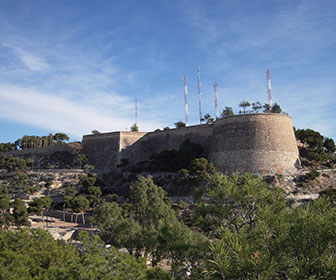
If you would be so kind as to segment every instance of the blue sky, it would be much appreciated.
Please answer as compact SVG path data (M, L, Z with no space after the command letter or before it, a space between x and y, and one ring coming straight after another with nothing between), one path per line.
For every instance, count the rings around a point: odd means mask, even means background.
M243 100L267 102L265 71L270 68L272 80L273 102L277 102L293 119L294 126L298 128L312 128L336 140L336 1L290 0L228 0L194 1L156 0L90 1L0 0L0 142L14 141L24 135L44 135L61 131L70 134L71 140L81 140L82 134L89 134L94 128L104 132L129 129L134 122L134 99L138 98L138 124L141 131L148 131L167 126L174 127L175 121L184 120L183 76L187 74L189 97L189 124L198 124L197 63L201 68L203 112L215 115L213 85L214 81L218 84L220 112L228 105L239 111L238 103Z

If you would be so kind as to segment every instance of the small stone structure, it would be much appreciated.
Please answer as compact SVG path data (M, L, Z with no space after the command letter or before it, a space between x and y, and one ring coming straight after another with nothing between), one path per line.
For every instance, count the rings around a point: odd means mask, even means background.
M293 129L291 118L285 114L262 113L258 114L248 114L232 116L217 120L212 126L208 124L148 133L140 132L116 132L87 135L83 136L83 149L91 162L99 172L107 172L115 169L124 159L130 166L149 159L152 155L164 150L178 149L180 144L188 139L203 146L205 156L221 171L228 172L247 171L265 173L289 173L295 171L300 165L299 154Z

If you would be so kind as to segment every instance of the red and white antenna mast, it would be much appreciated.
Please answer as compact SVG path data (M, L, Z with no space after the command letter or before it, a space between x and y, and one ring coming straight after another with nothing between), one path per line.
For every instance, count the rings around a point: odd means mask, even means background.
M138 112L137 97L136 99L135 97L135 123L137 126Z
M218 102L218 89L216 81L214 84L214 89L215 101L215 105L216 119L220 118L219 117L219 113Z
M272 93L271 84L270 71L268 68L266 72L267 77L267 81L268 97L268 102L271 107L272 105Z
M201 90L200 73L200 67L198 63L197 65L197 70L198 86L198 92L199 106L200 122L201 125L202 123L202 109L201 94Z
M188 76L184 75L184 92L185 108L185 125L188 126L188 96L187 81L187 77Z

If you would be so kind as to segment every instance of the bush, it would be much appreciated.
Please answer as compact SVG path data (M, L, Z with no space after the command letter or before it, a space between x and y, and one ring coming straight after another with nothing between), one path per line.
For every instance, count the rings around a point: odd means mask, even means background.
M330 201L334 204L336 204L336 189L329 188L319 193L321 197L325 197L329 199L330 199Z
M40 185L37 184L33 186L29 186L26 191L27 194L31 195L35 193L36 193L41 190L41 189Z
M156 268L148 269L146 275L146 279L151 280L172 280L171 276L170 276L169 272L165 271L159 267L154 267Z
M0 161L0 167L3 168L8 169L6 170L11 171L18 170L27 169L27 162L23 159L15 157L11 155L6 155L2 157Z
M57 151L50 155L49 160L51 162L46 163L46 165L50 165L51 164L56 166L56 168L62 168L66 167L71 168L76 160L75 156L71 153L67 151Z
M306 177L308 181L312 181L320 175L320 173L316 170L312 169L314 170L311 170L308 174L307 172Z
M75 159L76 163L82 168L87 164L88 164L88 159L86 155L84 154L78 154Z
M335 150L335 144L333 140L323 136L318 132L311 129L299 129L295 131L295 135L297 139L301 141L305 146L299 148L300 153L301 157L304 157L311 161L323 162L328 160L328 153L332 154Z
M53 181L52 180L48 180L47 182L46 180L45 187L45 188L49 189L53 183Z
M35 231L24 230L20 231L0 231L0 251L1 261L0 278L3 279L128 279L132 280L139 279L145 279L147 270L144 258L136 258L128 254L120 253L114 248L107 249L100 239L96 237L88 237L86 233L80 235L80 242L76 247L59 240L54 240L50 234L46 231L39 229Z

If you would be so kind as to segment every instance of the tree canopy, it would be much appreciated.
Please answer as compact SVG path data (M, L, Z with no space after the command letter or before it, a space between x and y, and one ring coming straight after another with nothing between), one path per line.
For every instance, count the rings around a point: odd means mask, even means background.
M13 216L15 225L19 227L24 226L29 226L30 224L28 220L28 213L25 204L21 199L17 198L14 200L13 207Z
M1 279L15 280L46 279L89 279L87 280L102 279L131 280L162 279L158 276L163 275L164 279L170 279L166 273L160 269L153 271L146 268L146 264L144 258L136 258L127 254L119 253L114 247L107 249L98 236L91 237L85 232L80 233L77 247L72 245L68 245L62 241L55 241L49 233L43 230L39 229L35 231L30 230L14 231L0 231L0 257L2 265L0 267L0 275Z
M207 123L205 124L210 124L214 123L214 119L215 118L211 117L211 115L207 113L207 114L204 115L201 119L201 121L205 121Z
M294 132L296 137L299 141L305 145L299 148L300 152L300 155L308 159L309 160L313 160L318 162L327 160L328 156L327 153L334 153L336 149L333 139L326 138L318 132L311 129L298 129Z
M239 107L242 107L243 108L243 112L245 115L246 111L246 107L247 109L250 105L251 107L251 105L248 101L244 100L243 101L239 103Z
M222 119L223 118L229 116L233 116L234 114L232 107L230 107L226 106L221 114Z
M58 143L62 143L64 141L68 141L69 139L68 135L64 133L59 133L61 132L54 134L53 138L55 142L56 141Z
M256 112L258 113L262 108L262 104L259 102L254 102L256 103L252 103L252 109Z
M186 127L186 125L183 121L179 121L175 123L174 124L176 128L179 128Z
M271 112L274 113L281 113L282 111L282 110L278 104L276 103L274 104L273 105L271 109Z
M95 129L90 132L93 134L100 134L101 132L99 130Z
M130 127L132 128L130 128L132 132L139 132L139 128L137 124L135 123Z
M5 155L1 157L0 163L0 167L3 168L8 169L8 171L20 170L25 169L27 168L27 164L26 160L12 156L13 155Z
M334 140L330 138L325 137L323 144L323 146L327 153L335 153L336 149L336 146Z
M36 148L49 146L51 145L64 143L64 141L69 141L69 137L67 134L60 132L54 134L54 136L51 132L49 135L45 136L24 135L23 137L18 139L13 143L7 142L9 143L0 143L0 152L7 152L17 150Z

